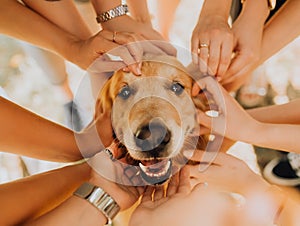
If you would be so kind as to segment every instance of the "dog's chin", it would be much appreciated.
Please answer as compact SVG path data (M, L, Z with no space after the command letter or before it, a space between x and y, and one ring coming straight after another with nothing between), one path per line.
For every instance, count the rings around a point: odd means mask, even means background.
M144 180L148 183L154 185L160 185L164 183L171 177L172 171L172 161L169 159L154 159L156 158L149 160L143 160L139 162L139 166L141 170L141 175Z

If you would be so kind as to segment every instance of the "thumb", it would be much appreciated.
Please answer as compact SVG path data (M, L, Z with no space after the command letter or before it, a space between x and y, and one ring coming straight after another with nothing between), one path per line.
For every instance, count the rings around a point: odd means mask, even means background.
M197 121L199 124L204 126L209 129L212 127L212 118L208 116L202 111L198 109L197 110Z

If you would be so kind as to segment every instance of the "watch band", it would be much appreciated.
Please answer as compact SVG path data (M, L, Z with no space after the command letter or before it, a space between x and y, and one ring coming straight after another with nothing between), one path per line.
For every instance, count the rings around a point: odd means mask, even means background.
M112 19L116 17L118 17L127 14L129 12L128 7L126 4L122 4L114 8L102 13L98 15L97 15L96 19L98 23L102 23Z
M89 183L83 183L74 193L74 195L87 200L89 202L104 214L107 219L107 225L111 225L112 221L112 220L117 214L120 210L119 206L111 196L107 194L104 190Z

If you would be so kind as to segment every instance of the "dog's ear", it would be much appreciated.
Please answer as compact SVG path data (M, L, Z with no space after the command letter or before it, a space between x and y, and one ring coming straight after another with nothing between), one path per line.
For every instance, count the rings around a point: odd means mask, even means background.
M100 114L105 113L109 113L111 110L112 106L112 102L113 102L112 98L110 94L110 88L111 80L108 80L108 81L104 86L101 91L100 94L97 99L95 109L95 118L97 118L97 115Z

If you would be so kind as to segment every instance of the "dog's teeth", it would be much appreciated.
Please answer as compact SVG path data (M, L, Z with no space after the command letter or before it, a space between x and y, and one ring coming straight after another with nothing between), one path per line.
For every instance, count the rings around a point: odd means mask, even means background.
M139 166L146 174L147 170L147 167L142 164L143 163L139 162Z
M169 160L166 165L165 169L167 172L171 164L171 161Z
M161 171L156 173L149 171L149 169L146 165L145 167L140 161L139 166L141 169L147 176L152 177L160 177L165 175L168 171L170 167L171 163L172 162L168 161L165 166Z

